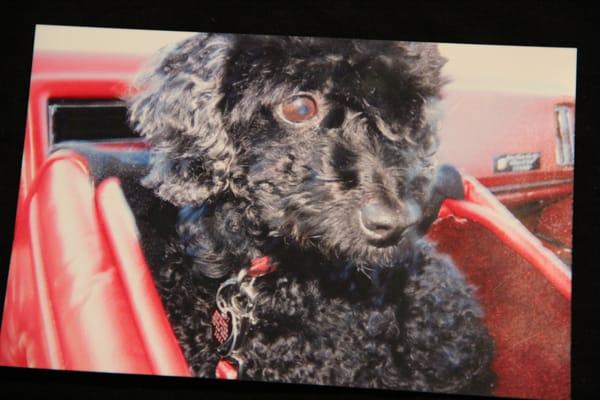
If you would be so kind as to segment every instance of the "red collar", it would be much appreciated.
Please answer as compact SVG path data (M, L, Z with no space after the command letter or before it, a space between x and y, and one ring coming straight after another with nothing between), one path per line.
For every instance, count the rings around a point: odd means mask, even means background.
M248 270L248 276L253 277L260 277L268 274L275 271L277 268L276 264L272 263L270 257L264 256L252 260L251 265Z
M211 321L213 329L213 338L218 342L220 347L230 339L231 333L230 319L229 316L222 313L217 308L212 315ZM277 269L277 265L271 262L270 256L263 256L252 260L249 268L247 269L246 276L253 278L261 277L271 273ZM219 379L238 379L238 366L236 361L232 357L222 356L216 365L215 376Z

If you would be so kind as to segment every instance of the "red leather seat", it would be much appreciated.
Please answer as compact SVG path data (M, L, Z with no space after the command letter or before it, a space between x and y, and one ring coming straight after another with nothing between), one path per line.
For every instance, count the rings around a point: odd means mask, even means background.
M140 247L136 225L117 178L106 178L95 188L87 159L72 150L61 150L46 161L18 212L0 339L0 365L59 369L190 376L190 371L171 328ZM571 279L561 262L551 254L484 188L473 179L465 178L466 201L447 200L442 208L441 217L428 233L438 242L440 250L451 254L466 273L468 279L480 287L479 296L486 310L486 321L497 343L494 367L498 376L496 395L524 397L569 397L569 343Z
M171 375L189 375L189 369L171 329L140 248L135 223L116 178L108 178L95 189L85 160L74 152L63 151L55 154L47 160L18 215L0 338L0 364L5 365L60 369Z

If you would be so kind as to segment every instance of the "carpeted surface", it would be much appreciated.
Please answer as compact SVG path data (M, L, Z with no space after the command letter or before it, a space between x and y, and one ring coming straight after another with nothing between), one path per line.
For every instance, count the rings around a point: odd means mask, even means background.
M457 264L462 268L470 282L478 287L478 295L486 311L486 321L496 341L496 354L494 363L497 379L496 395L523 398L565 399L570 397L570 349L571 315L570 302L563 298L537 271L485 229L475 223L449 218L433 224L429 236L437 241L439 250L451 254ZM557 226L563 228L566 223L570 232L570 214L563 212L571 206L561 203L556 210L540 210L532 215L526 225L544 230L548 234L555 232ZM554 230L546 229L554 225Z

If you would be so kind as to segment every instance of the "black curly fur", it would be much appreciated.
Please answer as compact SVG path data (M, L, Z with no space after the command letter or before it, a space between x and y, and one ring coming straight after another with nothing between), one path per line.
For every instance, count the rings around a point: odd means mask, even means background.
M435 252L434 246L422 238L419 222L427 219L434 172L432 157L436 147L435 105L444 82L440 72L445 61L432 44L213 34L199 34L166 51L137 83L137 92L129 99L131 124L151 142L151 169L142 182L162 199L181 208L173 223L176 238L157 244L153 208L134 211L141 222L142 239L174 329L192 369L199 376L212 377L219 355L210 330L218 287L250 264L250 260L267 254L279 269L250 283L254 297L245 299L251 317L243 318L243 338L235 350L242 379L449 392L490 393L494 381L490 366L494 346L482 321L482 311L464 277L448 258ZM356 214L366 197L397 204L407 228L395 243L373 245L361 231ZM306 123L292 124L284 120L278 107L286 99L299 93L312 95L320 108L316 117ZM236 285L224 295L230 300L242 290Z

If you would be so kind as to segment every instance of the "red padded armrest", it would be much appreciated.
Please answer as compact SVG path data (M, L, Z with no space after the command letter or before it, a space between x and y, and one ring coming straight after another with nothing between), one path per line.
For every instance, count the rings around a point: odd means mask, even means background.
M189 375L189 370L171 330L140 250L133 218L116 181L108 182L96 193L84 159L74 153L62 152L54 155L45 163L18 217L0 340L0 364L60 369L151 374ZM120 229L109 229L117 221Z
M570 269L554 254L548 249L521 223L512 215L508 209L494 197L492 193L471 176L463 177L465 192L465 200L446 199L440 211L440 217L446 217L450 215L468 219L483 226L490 231L509 247L519 254L543 275L567 300L571 301L572 285L572 275Z
M135 223L134 217L126 201L117 178L108 178L100 184L97 191L96 202L99 219L104 228L104 232L122 281L129 303L134 311L132 316L138 328L149 361L154 373L162 375L190 375L189 369L167 317L139 243L139 236Z

